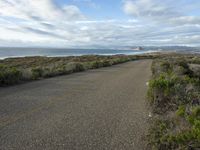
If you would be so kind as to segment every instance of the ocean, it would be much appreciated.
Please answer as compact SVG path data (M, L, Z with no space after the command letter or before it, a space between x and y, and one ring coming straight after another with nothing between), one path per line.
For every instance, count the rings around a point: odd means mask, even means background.
M141 51L133 50L124 50L106 49L70 49L52 48L0 48L0 59L2 59L14 57L18 57L33 56L44 56L53 57L72 56L91 55L119 55L117 54L131 55L142 54L152 52L156 52L152 50L139 50Z

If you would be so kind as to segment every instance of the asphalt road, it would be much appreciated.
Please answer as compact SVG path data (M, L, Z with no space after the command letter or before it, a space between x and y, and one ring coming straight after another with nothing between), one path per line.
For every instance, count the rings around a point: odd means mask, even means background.
M144 136L148 127L148 112L145 103L145 97L147 90L146 82L148 81L151 75L150 67L151 65L151 60L140 60L110 67L63 76L42 80L5 88L0 88L0 150L76 150L141 150L145 148Z

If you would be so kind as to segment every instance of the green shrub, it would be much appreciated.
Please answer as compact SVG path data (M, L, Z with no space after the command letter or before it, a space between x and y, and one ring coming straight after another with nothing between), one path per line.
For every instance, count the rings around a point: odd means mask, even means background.
M2 65L0 65L0 84L1 86L5 85L9 85L17 83L22 80L22 72L13 67L9 67Z
M192 111L192 115L199 118L200 120L200 106L197 106L193 108Z
M175 63L179 66L181 66L186 69L189 69L189 66L186 60L179 60Z
M196 106L192 108L191 109L191 114L187 116L186 117L189 122L193 125L195 125L195 120L197 122L198 119L200 122L200 106Z
M152 80L150 80L149 85L152 90L158 89L158 90L162 92L166 95L167 95L171 92L170 91L174 85L175 85L178 80L177 76L173 74L163 73L161 74L159 74L161 75Z
M182 130L177 133L171 134L165 137L170 145L175 145L176 147L174 148L180 147L184 147L189 148L188 145L189 147L194 149L199 147L200 145L200 106L195 106L197 107L192 107L188 113L188 114L185 113L185 109L184 107L180 107L179 110L178 110L183 118L183 114L186 122L190 123L190 128L189 128L186 130Z
M121 60L120 58L117 58L112 60L113 62L113 64L118 64L122 61Z
M185 74L191 77L193 76L193 72L190 68L186 60L181 60L179 61L175 64L183 68L183 70L182 68L183 74Z
M165 62L161 62L161 67L163 72L171 72L172 68L171 64L167 61L163 61Z
M105 56L90 55L86 56L80 56L58 57L33 57L15 58L11 58L3 60L0 63L3 64L0 68L0 83L1 85L12 84L16 83L22 80L24 81L35 80L41 78L53 77L54 76L68 74L75 72L83 71L88 69L92 69L96 68L105 67L117 64L126 62L132 60L141 59L152 58L151 55L145 56L127 56L123 55L109 56Z
M73 68L73 72L78 72L86 70L85 69L83 64L81 63L75 63L75 67Z
M103 63L102 63L98 61L94 61L93 63L92 61L91 67L92 65L92 69L94 69L98 68L103 67Z
M102 63L103 68L104 67L107 67L112 65L112 62L109 60L104 60Z
M164 74L162 74L159 76L160 77L150 81L150 85L152 88L165 89L169 89L171 85L169 80L167 80Z
M185 116L185 112L186 108L183 104L182 106L179 106L178 110L176 112L177 115L183 117Z
M152 149L164 150L185 149L195 149L200 147L200 108L199 104L200 100L200 79L192 73L188 65L188 60L181 58L178 57L174 58L166 58L161 60L157 60L153 62L152 67L153 79L149 83L148 98L151 102L153 110L153 112L157 112L156 118L157 117L167 121L154 123L150 129L149 136L150 136L149 140ZM172 122L170 126L167 122ZM166 112L164 113L157 113L158 112ZM172 108L174 109L167 109Z
M170 122L166 120L162 120L158 119L159 120L154 120L150 128L149 129L148 135L147 135L149 140L150 141L148 141L151 148L151 149L160 150L165 150L167 146L165 145L167 144L165 136L167 132L171 125L171 123Z
M30 71L32 71L32 79L35 80L43 76L43 69L41 68L34 68Z
M199 147L200 145L200 120L198 119L194 119L192 124L190 128L183 130L185 129L182 129L177 132L178 131L173 131L174 126L176 125L173 121L167 120L155 120L152 126L149 130L149 135L148 133L149 139L149 144L150 144L152 148L159 150L166 150L183 149L187 149L191 148L194 149ZM183 112L183 106L181 109L181 115Z

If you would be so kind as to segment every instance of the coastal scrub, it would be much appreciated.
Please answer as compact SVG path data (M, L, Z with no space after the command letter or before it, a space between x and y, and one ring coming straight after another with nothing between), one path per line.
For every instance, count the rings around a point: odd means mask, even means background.
M193 57L188 56L177 56L175 57L168 57L160 59L156 59L152 64L152 71L153 75L149 85L148 95L148 99L152 109L153 113L153 117L151 125L148 136L149 146L152 149L161 150L190 149L196 149L200 147L200 85L199 83L200 77L195 69L190 66L193 64L192 66L199 66L200 64L196 57L194 60ZM198 59L200 60L200 56Z

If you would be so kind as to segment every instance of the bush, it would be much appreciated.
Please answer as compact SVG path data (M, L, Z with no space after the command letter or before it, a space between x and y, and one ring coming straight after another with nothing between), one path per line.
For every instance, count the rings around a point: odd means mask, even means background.
M92 67L90 68L94 69L98 68L103 67L103 63L102 63L98 61L95 61L91 63L91 65Z
M166 120L156 119L158 120L154 120L149 129L148 135L149 143L149 147L150 145L151 149L160 150L167 150L167 148L166 143L167 143L165 139L165 135L167 134L167 130L172 126L172 123Z
M104 60L102 63L103 68L104 67L107 67L112 65L112 62L109 60Z
M186 108L183 104L182 106L179 106L178 110L176 112L177 115L183 117L185 116L185 112Z
M148 133L149 139L149 143L153 149L161 150L165 150L184 149L192 149L199 148L200 144L200 120L196 118L195 119L193 115L193 120L190 124L187 129L181 129L180 127L178 131L174 130L173 131L174 127L177 127L177 124L172 120L155 120L152 125L152 126L149 130L149 135ZM191 122L187 119L191 117L191 115L187 115L189 116L186 116L182 119L185 119L185 122ZM182 106L179 111L180 111L182 115L184 111Z
M43 76L43 69L39 68L33 68L32 71L32 79L35 80Z
M163 72L170 72L172 70L172 66L171 65L168 61L163 61L165 62L161 62L161 67Z
M85 68L83 64L79 63L75 63L75 67L73 68L73 72L80 72L85 70Z
M21 82L22 76L22 72L13 67L9 67L2 65L0 65L0 86L7 85L11 85L19 82L20 80Z
M9 58L1 61L0 64L3 64L0 68L0 85L13 84L23 80L24 81L37 80L35 79L43 78L54 77L53 76L69 74L75 72L83 71L88 69L92 69L96 68L105 67L133 60L140 59L152 58L152 56L151 55L139 56L127 56L123 55L107 56L90 55L86 56L80 56L58 57L35 57L13 58Z
M176 83L177 83L178 79L174 74L163 73L161 74L160 75L160 76L153 78L155 79L150 80L149 84L148 97L149 98L151 103L153 103L157 100L158 96L156 95L160 94L158 95L163 95L162 99L164 100L164 97L168 96L173 93L173 88ZM158 102L161 103L163 103L163 101Z
M178 61L177 61L175 65L176 65L182 68L182 70L183 74L187 75L191 77L193 76L193 73L188 64L186 60L180 60Z
M187 60L178 57L176 58L166 58L161 60L157 60L153 62L152 66L153 78L149 84L148 97L151 102L154 112L158 114L155 115L154 122L149 132L149 142L152 149L164 150L185 149L195 149L200 147L200 91L200 81L199 77L193 75L194 72L189 69L188 63L189 59ZM160 118L160 122L156 121L157 118Z

